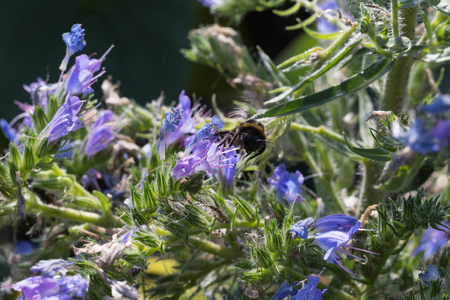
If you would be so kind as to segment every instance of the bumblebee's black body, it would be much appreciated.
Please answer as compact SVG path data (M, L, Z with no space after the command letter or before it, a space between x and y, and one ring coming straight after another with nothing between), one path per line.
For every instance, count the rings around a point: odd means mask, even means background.
M222 136L227 136L222 143L229 141L228 145L233 145L238 148L246 150L246 156L253 155L255 157L261 154L265 151L266 147L266 136L264 126L260 123L254 120L247 120L239 125L236 129L234 133L229 131L222 131L218 134Z

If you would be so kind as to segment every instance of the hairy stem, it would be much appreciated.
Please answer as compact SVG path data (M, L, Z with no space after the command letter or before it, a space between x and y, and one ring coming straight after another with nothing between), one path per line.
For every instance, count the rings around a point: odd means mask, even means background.
M411 54L397 59L394 63L392 68L387 77L385 82L384 93L380 109L387 111L393 111L396 115L402 112L404 100L405 99L409 76L410 71L413 60ZM417 6L410 8L401 11L402 22L403 36L409 38L412 42L414 39L414 34L416 23L418 8Z

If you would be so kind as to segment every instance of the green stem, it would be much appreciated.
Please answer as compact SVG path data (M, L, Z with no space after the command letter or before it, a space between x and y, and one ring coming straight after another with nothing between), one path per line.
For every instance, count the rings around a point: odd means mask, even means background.
M188 239L189 244L196 248L200 248L203 251L223 257L229 259L235 258L237 252L235 248L232 248L224 247L207 240L201 239L197 237L190 236Z
M397 59L394 63L392 68L387 77L385 82L384 93L380 109L387 111L393 111L396 115L402 112L403 105L406 93L412 61L412 56L408 55ZM402 23L403 35L413 41L418 9L418 6L402 10L402 15L403 21Z
M299 153L303 153L303 158L308 165L315 174L320 174L317 178L320 182L321 186L325 188L328 197L322 197L325 199L329 199L339 211L341 213L345 213L347 212L344 204L337 194L333 186L332 181L332 177L326 174L322 174L323 173L320 167L310 153L306 146L306 142L303 137L301 133L292 131L290 131L288 135L294 146L298 149Z
M233 227L238 228L238 227L243 228L260 228L264 227L264 222L259 221L250 221L252 222L246 221L242 221L236 220L235 225L234 223ZM214 229L227 229L231 227L231 223L217 223L214 225Z
M355 32L358 27L357 25L354 25L348 29L325 50L320 52L319 51L319 56L322 62L326 61L333 53L336 50L347 41L348 38Z
M375 188L378 182L378 177L382 170L383 165L378 164L371 160L364 160L363 163L364 170L363 171L363 180L361 189L363 194L360 200L363 202L364 198L368 205L376 204L381 203L384 197L385 193L384 191ZM360 211L360 206L364 203L358 203L359 209Z
M90 223L104 227L116 227L124 225L121 220L111 215L104 215L104 216L94 213L85 211L62 207L52 205L43 203L31 193L24 193L24 196L27 200L28 210L35 213L39 213L46 216L51 217L60 218L73 221Z
M323 126L316 127L295 123L291 123L290 127L292 129L304 132L312 133L321 135L341 143L345 144L345 140L343 136L332 131L328 129Z
M398 0L391 0L391 4L392 20L392 29L394 38L396 38L400 37L399 26L399 11Z

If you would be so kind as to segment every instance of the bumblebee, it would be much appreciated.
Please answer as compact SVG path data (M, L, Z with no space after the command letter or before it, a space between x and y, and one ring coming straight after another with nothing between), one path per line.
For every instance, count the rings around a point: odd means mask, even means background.
M218 132L218 135L225 139L220 143L222 145L228 142L228 146L233 145L237 148L244 149L246 153L246 157L252 155L253 158L261 154L265 151L267 142L266 137L265 128L261 123L254 120L248 120L243 122L236 128L234 132L229 131L225 130Z

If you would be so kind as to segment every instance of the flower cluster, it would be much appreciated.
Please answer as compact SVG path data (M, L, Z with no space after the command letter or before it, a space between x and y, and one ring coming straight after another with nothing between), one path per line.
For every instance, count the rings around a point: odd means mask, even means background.
M211 122L204 125L202 127L191 139L185 150L183 157L176 164L172 172L172 176L174 180L178 180L184 177L188 177L194 173L204 171L211 175L217 173L219 168L236 168L237 149L233 147L227 148L219 142L219 137L215 134L223 128L223 123L219 116L213 116ZM226 174L229 177L234 176L234 172L230 172ZM230 182L230 178L225 178L225 182Z
M34 274L41 273L41 275L27 278L12 285L13 289L22 293L26 299L51 299L70 300L75 296L80 298L84 296L88 286L87 281L79 274L72 276L66 276L68 271L67 267L75 264L73 262L60 259L54 259L46 261L42 260L30 269Z
M161 161L165 161L165 155L166 147L173 144L182 144L185 146L189 143L190 139L196 132L195 126L198 125L199 119L206 117L209 114L204 112L205 108L201 106L199 102L193 105L192 104L188 96L186 96L184 91L182 91L179 96L179 104L170 111L165 113L165 117L161 123L160 130L160 137L158 141L157 148Z
M291 227L292 238L296 238L299 237L303 239L310 238L314 238L314 244L321 248L325 252L324 259L329 263L334 263L339 265L343 269L349 273L355 275L340 263L337 253L338 251L343 253L348 257L354 257L364 261L365 260L350 253L343 249L344 247L369 253L375 254L375 253L357 248L347 244L350 240L355 232L359 230L361 223L353 217L342 214L336 214L321 218L315 221L311 218L299 221ZM308 229L313 229L316 234L309 235Z

